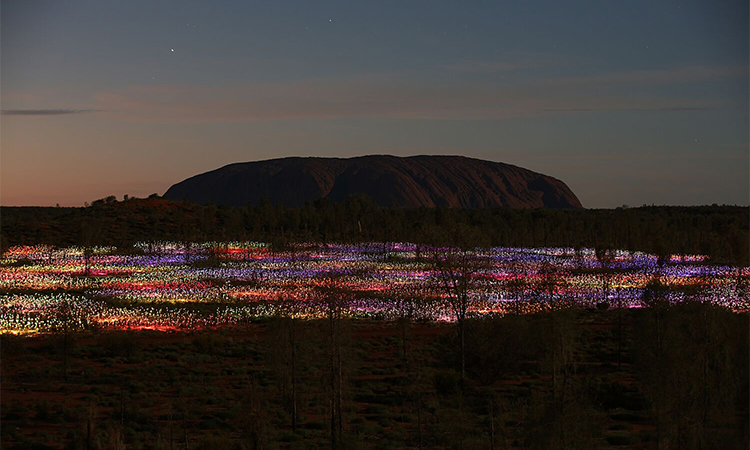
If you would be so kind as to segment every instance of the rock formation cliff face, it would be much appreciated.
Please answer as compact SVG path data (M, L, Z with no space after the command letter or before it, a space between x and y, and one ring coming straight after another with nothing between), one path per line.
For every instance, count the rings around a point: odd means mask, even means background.
M424 156L402 157L375 155L345 159L337 158L308 158L294 157L233 164L189 178L170 187L164 196L176 200L186 199L198 203L214 203L218 205L243 206L250 202L257 204L264 197L274 204L300 206L327 196L333 202L341 201L354 194L365 194L381 206L400 207L438 206L479 208L486 207L535 208L582 208L581 203L573 192L560 180L512 165L456 156Z

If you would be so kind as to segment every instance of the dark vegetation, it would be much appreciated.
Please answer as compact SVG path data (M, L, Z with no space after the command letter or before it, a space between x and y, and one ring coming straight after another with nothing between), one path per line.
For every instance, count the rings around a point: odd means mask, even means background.
M265 202L245 207L222 207L164 200L155 195L148 199L132 199L117 201L114 196L99 200L84 208L6 207L0 208L1 246L47 244L60 246L75 245L112 245L127 247L137 241L169 240L176 241L202 241L251 240L269 242L281 246L294 241L338 242L377 241L405 241L438 245L531 247L572 247L613 248L644 251L661 255L671 253L710 255L714 262L748 266L750 210L746 207L728 206L679 207L653 206L599 210L519 210L504 208L473 209L427 208L405 209L378 207L366 197L351 197L338 204L324 199L298 207L285 207Z
M352 321L337 316L333 299L328 320L310 321L279 317L231 330L174 334L118 331L74 334L65 343L59 334L25 338L2 336L2 449L68 448L73 449L272 449L276 448L461 449L589 449L598 448L721 449L748 448L748 318L704 303L662 304L656 299L649 308L625 311L622 358L618 352L617 311L563 309L545 314L465 319L465 378L460 375L456 327L449 324Z
M180 449L368 448L377 449L593 449L597 448L718 449L748 448L748 430L748 314L736 314L706 302L667 303L658 277L645 290L642 309L562 309L540 314L477 318L466 317L466 293L481 262L467 260L465 251L432 248L433 254L425 256L440 273L446 299L458 320L456 324L413 322L407 314L393 322L351 321L342 312L343 293L334 275L319 285L325 301L325 319L307 322L287 313L235 328L178 333L80 330L66 327L53 334L33 337L2 336L2 449L123 449L128 448ZM748 266L748 208L724 206L619 208L615 210L385 209L359 197L335 204L323 200L294 209L265 203L236 208L168 201L154 196L148 199L102 199L85 208L2 208L2 245L37 244L127 247L137 241L174 240L182 242L244 240L267 241L276 249L295 241L404 241L461 246L554 246L595 247L603 269L612 248L648 251L663 256L670 253L709 254L715 262ZM404 293L405 304L415 300Z

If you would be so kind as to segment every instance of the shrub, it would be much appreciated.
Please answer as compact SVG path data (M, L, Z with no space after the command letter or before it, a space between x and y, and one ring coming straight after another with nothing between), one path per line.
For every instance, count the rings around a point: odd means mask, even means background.
M307 423L303 424L303 427L307 429L314 430L322 430L326 429L327 424L323 421L312 421Z
M459 375L452 371L440 371L435 373L433 380L434 385L436 390L439 395L451 395L458 391L458 388L460 383L460 379Z
M631 445L634 441L633 437L629 434L621 433L612 433L606 436L606 441L611 445L620 446Z
M36 404L35 411L35 419L41 421L45 421L49 420L51 416L48 404L46 400L41 400Z

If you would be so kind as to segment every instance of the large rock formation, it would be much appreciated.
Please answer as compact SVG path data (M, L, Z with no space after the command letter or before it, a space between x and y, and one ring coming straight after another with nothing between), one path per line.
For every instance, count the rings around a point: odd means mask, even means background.
M257 204L265 196L271 203L292 206L300 206L327 196L332 202L341 201L353 194L364 194L372 198L378 205L393 207L445 206L449 207L572 208L582 208L577 196L560 180L512 165L458 156L425 156L399 157L383 155L344 158L293 157L233 164L189 178L170 187L164 196L176 200L186 199L198 203L214 203L218 205L243 206L250 202Z

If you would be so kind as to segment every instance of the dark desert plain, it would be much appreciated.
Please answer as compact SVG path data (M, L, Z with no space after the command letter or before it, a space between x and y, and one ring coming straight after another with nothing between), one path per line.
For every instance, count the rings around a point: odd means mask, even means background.
M468 450L553 449L747 449L750 445L750 221L748 10L747 1L510 2L324 2L1 0L0 16L0 448L101 450L422 449Z

